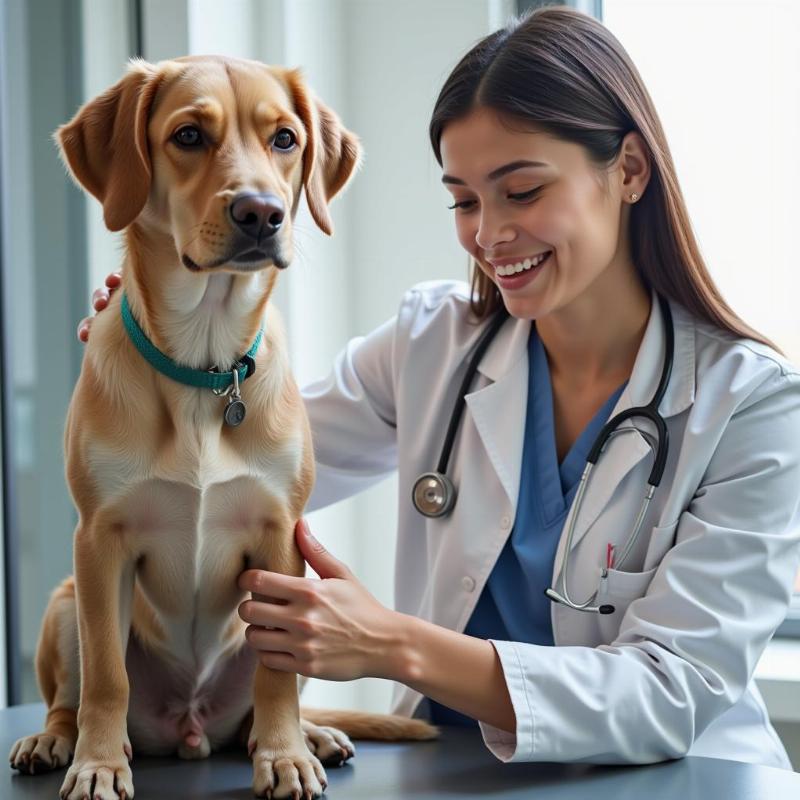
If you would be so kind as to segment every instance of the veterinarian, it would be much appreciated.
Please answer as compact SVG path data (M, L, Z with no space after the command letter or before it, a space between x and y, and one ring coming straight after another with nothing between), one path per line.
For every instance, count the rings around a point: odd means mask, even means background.
M443 723L479 724L487 747L503 761L653 762L693 754L791 768L752 677L757 660L786 613L800 550L800 374L768 341L737 317L715 287L696 244L662 127L641 79L622 47L599 22L577 13L551 7L484 38L463 58L446 81L433 111L429 135L452 202L457 238L475 262L471 285L432 281L409 290L393 320L347 346L327 378L304 389L318 463L313 509L355 494L396 470L400 472L395 611L380 605L344 564L318 544L301 520L296 543L322 581L251 570L240 576L240 588L282 601L242 603L250 643L269 667L337 681L372 676L396 680L394 711ZM106 305L108 290L95 292L95 308ZM765 270L758 253L741 254Z

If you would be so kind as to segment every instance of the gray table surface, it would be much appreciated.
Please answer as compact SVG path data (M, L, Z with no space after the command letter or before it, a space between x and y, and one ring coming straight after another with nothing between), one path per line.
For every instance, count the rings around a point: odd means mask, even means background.
M325 796L329 800L356 800L382 798L389 800L434 800L478 797L511 799L560 800L684 800L720 798L727 800L776 800L800 798L800 773L724 760L694 757L654 765L613 767L543 763L503 764L490 754L476 731L448 728L439 741L415 743L386 743L356 742L357 756L341 768L327 768L329 783ZM136 800L212 798L216 800L250 800L251 766L244 752L223 752L202 761L182 761L177 758L135 758L132 764ZM21 775L0 763L0 800L44 799L56 800L66 768L41 775ZM7 753L18 737L41 730L46 710L40 703L0 710L0 756Z

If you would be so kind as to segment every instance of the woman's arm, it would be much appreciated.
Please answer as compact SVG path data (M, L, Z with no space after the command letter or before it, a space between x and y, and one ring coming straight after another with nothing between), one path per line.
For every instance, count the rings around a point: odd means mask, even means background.
M397 469L397 438L393 372L396 342L396 319L392 318L365 336L352 339L338 355L328 376L303 387L301 392L312 433L315 461L316 481L305 510L312 511L364 491Z
M400 681L445 705L507 732L515 731L515 716L498 656L490 642L467 636L383 607L343 563L337 560L310 534L304 521L295 529L299 549L321 580L299 578L261 570L249 570L241 574L238 585L261 599L243 601L238 611L242 619L252 625L247 630L248 643L261 652L262 663L271 668L329 680L350 680L368 676ZM266 597L279 602L263 602Z
M446 629L421 619L395 612L397 651L395 674L385 676L401 682L439 703L501 730L513 733L516 729L516 717L499 657L491 642Z
M629 604L616 638L607 645L546 647L515 642L495 642L515 706L517 728L515 736L483 727L484 739L495 754L504 761L576 761L592 763L649 763L685 756L705 730L742 699L765 646L786 614L800 549L800 374L774 374L754 387L753 375L742 369L743 375L727 376L726 384L749 393L726 425L698 487L678 520L675 545L665 554L645 594ZM720 396L719 389L701 399L705 404ZM705 433L697 421L693 436ZM677 444L691 453L690 442Z

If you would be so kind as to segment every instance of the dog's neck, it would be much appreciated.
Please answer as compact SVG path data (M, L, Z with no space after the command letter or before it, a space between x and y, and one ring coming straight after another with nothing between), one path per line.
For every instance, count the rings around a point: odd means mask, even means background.
M216 366L222 371L230 370L235 361L250 348L262 323L268 299L274 286L277 270L273 268L249 273L209 272L193 273L180 263L170 237L166 247L163 235L152 235L132 226L126 230L126 254L123 272L123 283L134 317L153 344L179 364L198 369Z

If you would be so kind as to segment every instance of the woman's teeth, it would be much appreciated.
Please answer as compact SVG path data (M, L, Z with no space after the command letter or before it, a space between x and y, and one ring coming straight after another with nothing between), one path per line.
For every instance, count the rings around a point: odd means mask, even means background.
M545 259L553 251L548 251L531 258L527 258L523 261L512 264L496 267L496 274L502 277L508 276L528 270L542 263Z

